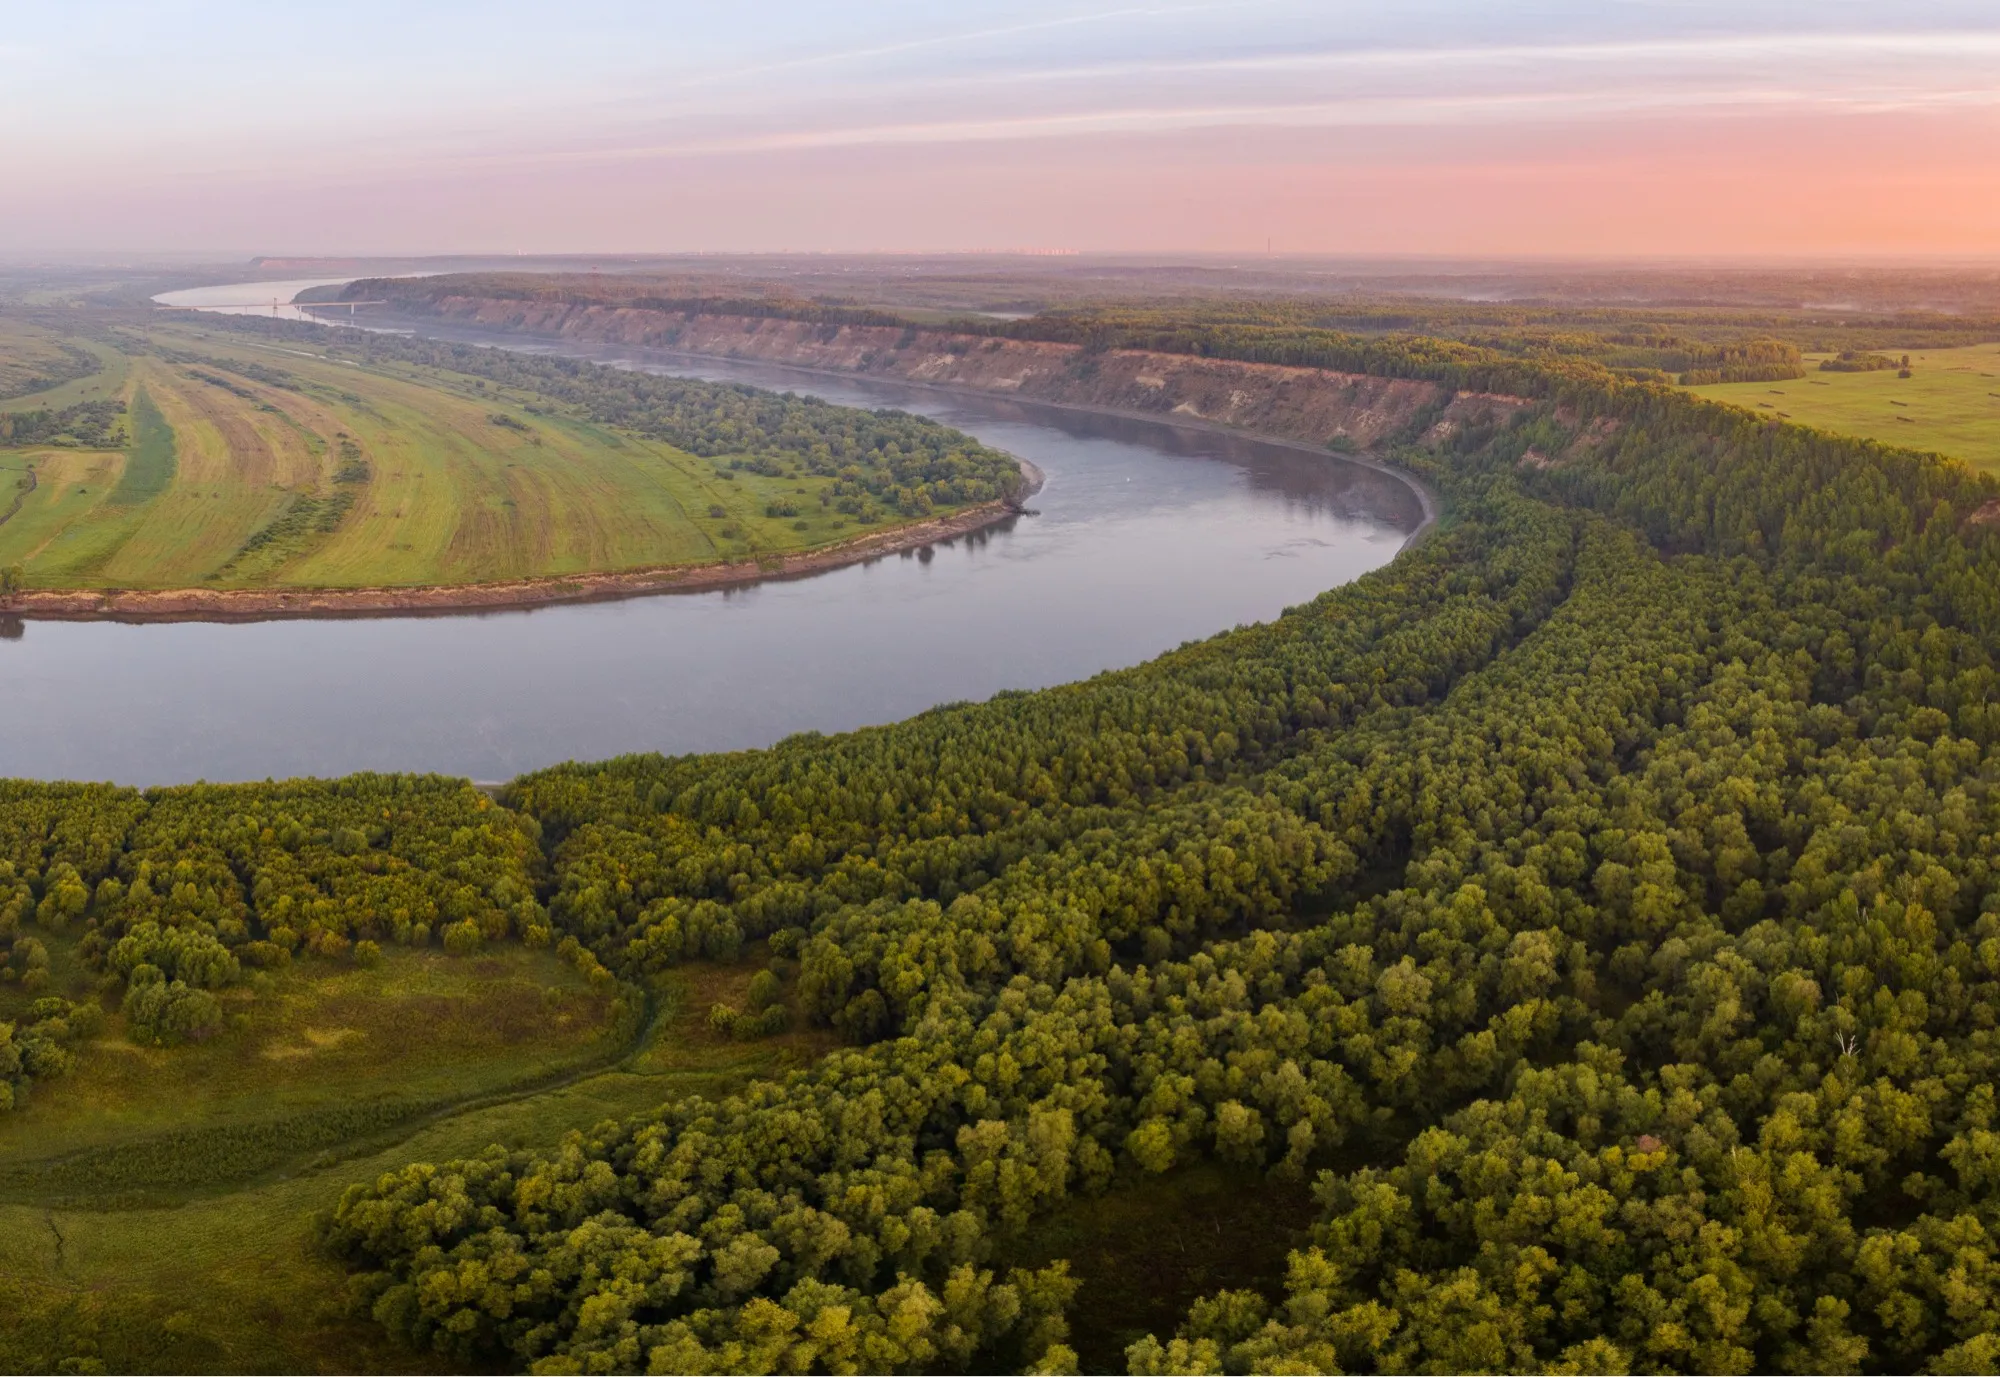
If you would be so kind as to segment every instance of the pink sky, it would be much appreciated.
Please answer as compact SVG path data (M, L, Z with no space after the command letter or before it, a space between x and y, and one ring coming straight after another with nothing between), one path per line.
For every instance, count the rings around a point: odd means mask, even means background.
M385 6L400 36L288 29L268 9L192 0L151 32L146 7L125 7L119 26L46 20L0 51L0 127L9 131L0 252L212 249L277 253L1065 249L1532 255L1987 256L2000 248L2000 13L1951 0L1896 9L1828 0L1811 11L1770 3L1495 6L1422 0L1395 9L1285 0L1133 8L1066 0L964 6L657 7L581 0L558 29L541 6ZM290 69L272 52L313 55ZM83 0L72 14L122 8Z
M1246 252L1271 244L1278 252L1547 255L1987 256L2000 248L2000 121L1983 112L1620 122L1610 127L1333 131L1209 130L1173 135L1091 135L1061 140L775 152L733 157L658 157L603 164L478 169L455 176L273 180L268 189L159 186L145 192L144 232L118 238L91 226L121 219L134 198L126 187L78 193L71 206L77 236L130 245L224 246L300 252L1061 249Z

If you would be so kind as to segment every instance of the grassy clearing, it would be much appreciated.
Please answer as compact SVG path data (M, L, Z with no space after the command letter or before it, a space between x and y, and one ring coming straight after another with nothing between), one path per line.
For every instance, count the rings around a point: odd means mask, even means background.
M442 370L405 364L371 367L178 321L117 333L118 349L92 337L64 342L102 355L100 374L46 393L47 405L81 386L128 403L132 441L116 469L104 455L83 463L68 451L0 449L0 469L34 472L37 490L0 527L0 564L22 564L30 586L50 588L320 588L448 585L781 555L850 538L863 530L818 501L831 480L811 475L767 477L564 415L547 400Z
M1698 395L1833 432L1957 457L1986 472L2000 472L2000 343L1911 353L1912 378L1900 378L1894 370L1857 373L1819 372L1820 356L1808 356L1808 378L1774 383L1727 384L1690 389ZM1882 350L1900 359L1903 350Z
M135 1047L114 1014L103 1037L84 1050L76 1073L46 1086L25 1109L0 1117L0 1199L42 1204L119 1199L166 1201L235 1184L444 1107L547 1079L622 1050L608 1041L609 1002L554 956L517 949L470 959L392 948L380 967L326 969L314 960L223 993L230 1029L200 1047L167 1049Z
M74 1077L48 1085L28 1112L0 1129L0 1171L47 1156L49 1146L104 1143L106 1116L123 1116L128 1136L322 1109L340 1101L457 1088L457 1103L342 1142L317 1146L230 1186L178 1187L161 1203L82 1207L27 1190L0 1205L0 1370L40 1370L78 1359L115 1371L450 1371L446 1362L389 1343L379 1328L346 1307L344 1269L313 1251L310 1220L347 1187L418 1160L439 1161L501 1147L550 1147L575 1128L634 1114L687 1094L721 1095L755 1077L778 1075L824 1052L827 1038L810 1032L736 1043L709 1030L704 1016L714 1001L739 1001L757 965L681 969L658 988L660 1014L637 1046L605 1064L591 1011L603 1003L553 957L516 950L467 960L394 951L377 971L294 972L243 1010L252 1021L199 1048L157 1053L99 1045ZM54 968L62 985L79 978L72 960L58 951Z

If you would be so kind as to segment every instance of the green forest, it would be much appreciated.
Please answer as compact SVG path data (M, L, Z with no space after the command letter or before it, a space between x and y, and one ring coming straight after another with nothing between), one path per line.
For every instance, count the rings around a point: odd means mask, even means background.
M754 1038L800 1017L839 1044L797 1070L575 1129L558 1145L411 1162L324 1202L314 1237L349 1277L344 1303L386 1337L448 1365L551 1373L987 1371L1272 1372L1990 1372L2000 1367L2000 732L2000 485L1950 461L1764 420L1584 361L1277 328L1125 322L1092 338L1414 376L1532 396L1534 407L1396 457L1445 497L1442 526L1387 567L1281 616L1076 685L939 708L901 724L743 753L562 765L487 795L460 781L404 777L150 790L13 783L0 798L0 1067L12 1101L61 1095L74 1044L115 1011L133 1039L189 1045L216 1029L216 993L287 962L368 963L390 948L548 945L626 1001L691 963L760 967L712 1024ZM1198 1297L1156 1333L1106 1335L1080 1271L1020 1246L1056 1217L1114 1200L1142 1230L1173 1231L1174 1183L1215 1167L1307 1207L1311 1221L1281 1267ZM811 404L529 358L381 337L348 346L533 389L699 453L744 453L750 429L807 464L873 453L898 486L996 482L966 456L949 469L895 416L818 421ZM56 991L47 948L72 939L96 984Z

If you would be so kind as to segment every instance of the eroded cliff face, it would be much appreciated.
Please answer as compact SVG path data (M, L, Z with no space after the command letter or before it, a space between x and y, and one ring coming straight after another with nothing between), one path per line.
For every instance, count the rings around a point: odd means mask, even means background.
M1434 442L1463 425L1529 405L1522 397L1452 392L1432 382L1132 350L1090 352L1076 345L988 338L912 328L836 325L773 319L471 297L446 297L407 306L455 323L482 328L795 365L1009 393L1033 399L1203 420L1318 445L1341 443L1366 451L1426 421L1423 439Z

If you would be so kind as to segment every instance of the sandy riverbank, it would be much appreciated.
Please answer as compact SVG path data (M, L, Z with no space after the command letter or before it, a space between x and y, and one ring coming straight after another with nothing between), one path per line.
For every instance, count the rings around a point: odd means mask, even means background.
M828 546L762 559L610 571L465 585L312 589L29 590L0 601L0 615L47 620L103 620L128 622L249 621L275 619L442 615L521 610L543 606L725 588L776 579L803 577L972 534L1019 517L1021 503L1042 485L1043 474L1031 464L1018 459L1026 482L1014 501L984 503L942 517L880 531Z

